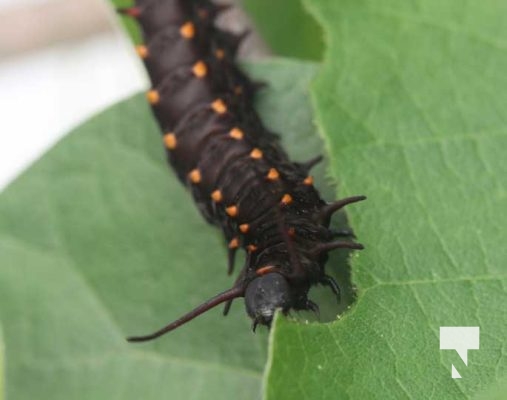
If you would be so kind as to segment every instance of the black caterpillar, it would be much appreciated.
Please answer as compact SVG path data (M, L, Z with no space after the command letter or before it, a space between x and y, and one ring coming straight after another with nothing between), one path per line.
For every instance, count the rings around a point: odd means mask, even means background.
M331 215L346 205L363 200L365 196L355 196L331 203L323 202L308 171L321 160L321 156L304 163L291 162L276 136L264 127L253 106L254 95L259 86L242 73L234 61L242 37L219 29L215 25L216 16L226 8L207 0L137 0L133 7L117 10L122 14L135 18L140 24L145 44L137 47L138 53L145 62L153 87L146 95L161 129L169 160L181 181L188 186L201 212L208 222L221 227L228 247L228 274L233 273L235 253L240 246L246 253L245 264L232 288L217 295L152 335L129 337L128 341L144 341L156 338L178 327L219 304L225 303L224 316L228 311L234 298L245 297L246 311L253 321L253 330L259 324L270 326L276 308L287 314L290 309L318 311L318 306L307 297L310 286L318 284L328 285L339 299L339 286L324 270L328 251L338 248L363 249L362 245L348 241L332 240L339 236L350 236L350 232L336 232L328 228Z

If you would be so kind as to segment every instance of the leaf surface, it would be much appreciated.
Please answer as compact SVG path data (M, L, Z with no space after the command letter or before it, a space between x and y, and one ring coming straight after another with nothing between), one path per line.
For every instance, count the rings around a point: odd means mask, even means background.
M348 216L358 238L367 248L352 259L353 280L358 286L358 301L339 322L303 326L278 317L272 340L271 361L265 388L267 399L304 399L469 398L506 379L507 371L506 343L507 335L507 247L502 243L507 234L507 164L505 160L507 145L507 81L504 73L507 66L507 7L504 1L467 2L448 0L416 2L396 1L317 0L304 3L322 24L329 42L324 66L312 90L317 119L331 156L331 173L340 184L340 197L365 193L369 201L348 209ZM454 351L439 351L439 326L480 326L480 350L469 350L467 367ZM451 364L455 365L463 379L451 379Z
M3 335L2 330L0 325L0 400L4 400L5 392L5 351L3 339Z
M247 0L242 3L250 17L254 20L255 26L263 38L274 52L276 54L280 56L320 61L322 57L324 45L323 40L323 33L320 27L314 19L306 10L303 6L301 0L279 0L275 1L267 0Z

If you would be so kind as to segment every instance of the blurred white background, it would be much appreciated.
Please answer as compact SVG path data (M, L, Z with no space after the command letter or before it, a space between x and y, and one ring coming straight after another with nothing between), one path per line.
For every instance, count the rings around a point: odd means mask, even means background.
M0 0L0 119L0 191L65 134L98 111L149 86L144 69L108 0ZM252 25L241 9L235 8L223 15L219 22L232 31L241 32ZM269 51L258 36L253 32L241 48L241 56L256 57L266 55Z
M71 129L100 110L147 87L148 83L143 68L132 49L132 44L123 32L113 11L101 0L0 0L0 102L0 191Z

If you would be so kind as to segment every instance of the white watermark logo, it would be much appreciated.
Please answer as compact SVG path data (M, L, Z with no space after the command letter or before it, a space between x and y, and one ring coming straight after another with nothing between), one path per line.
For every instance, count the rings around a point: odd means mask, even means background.
M479 350L479 327L440 327L440 350L455 350L459 355L465 364L468 365L468 350ZM461 378L461 376L454 366L455 365L451 364L451 375L453 379Z

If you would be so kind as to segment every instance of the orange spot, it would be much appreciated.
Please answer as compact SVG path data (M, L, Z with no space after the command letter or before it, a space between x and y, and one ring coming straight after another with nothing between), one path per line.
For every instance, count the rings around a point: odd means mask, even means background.
M207 68L205 63L201 61L197 61L199 62L195 63L192 69L193 74L197 77L199 78L203 78L207 73Z
M263 156L263 154L261 150L257 148L255 148L251 151L250 156L251 158L256 159L261 159Z
M216 113L220 114L224 114L226 111L227 113L227 107L224 102L220 99L216 99L211 105L211 107Z
M273 266L265 266L260 268L256 271L256 275L261 276L266 274L272 271L275 267Z
M247 246L247 250L251 253L256 251L257 250L257 246L256 246L252 244L251 244Z
M279 178L279 174L277 170L275 168L271 168L268 173L267 175L267 179L273 181L277 180Z
M205 9L199 8L197 11L197 15L198 15L200 19L207 19L209 15L208 11Z
M296 233L296 231L294 227L290 227L288 230L288 234L290 237L294 237Z
M220 190L216 190L212 192L211 197L214 202L218 203L222 201L223 197L223 196Z
M175 149L177 145L177 141L176 136L174 133L168 133L164 135L164 142L167 148L171 150Z
M241 232L245 234L246 233L248 232L250 228L249 224L242 224L238 226L240 227L239 228Z
M286 205L290 204L293 200L292 196L289 194L284 194L281 200L281 204L285 206Z
M192 183L196 184L201 182L201 174L199 170L197 169L193 169L189 174L189 178Z
M154 90L149 90L146 95L148 101L151 105L155 105L159 103L160 99L160 95L158 91Z
M225 209L226 212L229 216L234 218L235 217L238 215L238 207L234 205L230 206Z
M131 7L127 8L122 8L118 9L118 12L121 14L127 15L131 17L136 18L140 16L141 12L139 8L137 7Z
M215 56L216 58L221 60L222 59L225 57L225 52L224 50L219 48L220 49L215 50Z
M238 128L234 128L229 132L229 136L234 139L237 140L241 140L244 136L244 135L243 131Z
M314 181L312 176L309 176L303 180L303 183L306 185L310 186L312 185Z
M239 240L238 238L234 238L229 242L228 247L231 249L235 249L239 247Z
M148 57L149 53L149 52L148 48L144 45L137 45L135 49L140 58L145 59Z
M195 28L193 23L191 22L187 22L181 26L180 29L180 33L182 37L186 39L190 39L194 37L195 33Z

